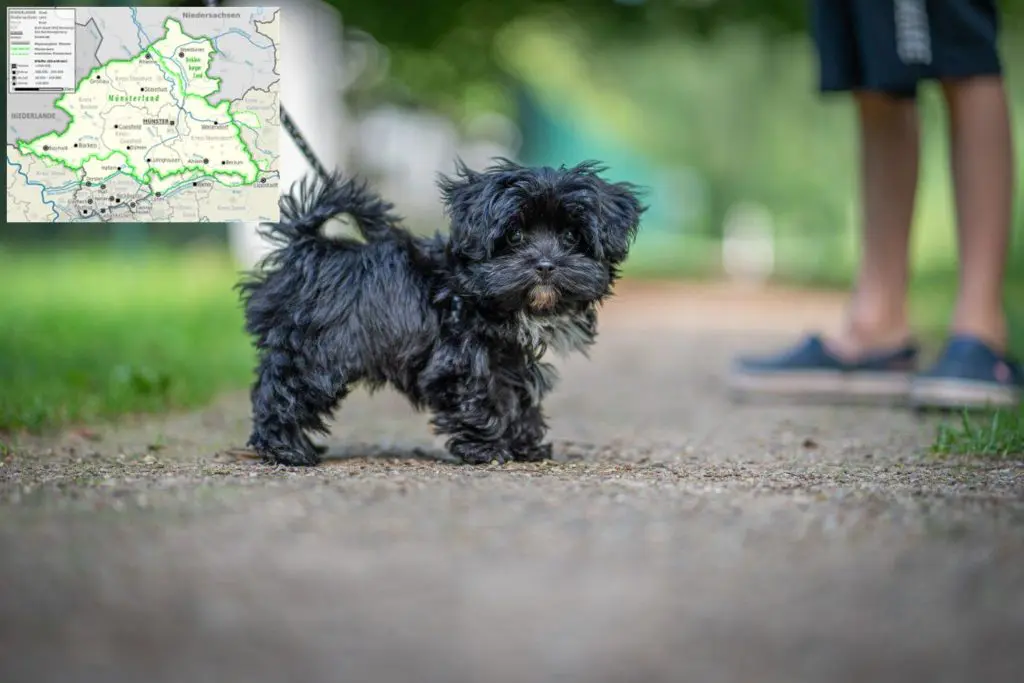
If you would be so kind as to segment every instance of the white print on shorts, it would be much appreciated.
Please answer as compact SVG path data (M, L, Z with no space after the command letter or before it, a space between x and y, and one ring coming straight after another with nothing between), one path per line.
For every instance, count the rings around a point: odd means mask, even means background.
M896 45L899 58L905 64L930 64L932 60L931 44L928 17L925 5L925 0L895 0L895 11Z

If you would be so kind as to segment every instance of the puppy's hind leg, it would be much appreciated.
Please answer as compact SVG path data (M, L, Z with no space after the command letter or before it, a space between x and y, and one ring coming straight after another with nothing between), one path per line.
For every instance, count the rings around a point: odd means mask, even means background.
M248 444L263 458L274 463L295 466L309 466L319 464L321 451L306 435L307 430L326 433L328 429L325 420L347 392L346 383L339 372L314 371L302 366L311 359L301 358L298 363L289 353L268 350L264 352L259 365L257 379L252 390L253 428Z

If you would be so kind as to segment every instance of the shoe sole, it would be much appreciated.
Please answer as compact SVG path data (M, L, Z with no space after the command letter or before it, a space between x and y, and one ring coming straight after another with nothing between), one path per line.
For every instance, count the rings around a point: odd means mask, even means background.
M1003 386L994 386L990 383L928 378L919 378L912 383L910 399L913 406L919 408L963 409L1010 408L1019 405L1022 399L1022 392L1019 388Z
M906 401L911 391L912 374L906 373L882 372L860 372L854 373L806 371L800 372L762 374L734 373L729 376L727 383L730 390L736 397L757 396L768 396L793 399L821 399L863 402L897 402Z

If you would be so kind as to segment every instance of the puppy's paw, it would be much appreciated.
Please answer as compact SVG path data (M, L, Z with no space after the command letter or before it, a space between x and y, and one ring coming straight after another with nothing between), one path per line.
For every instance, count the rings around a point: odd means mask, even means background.
M464 464L473 465L484 465L494 463L503 464L512 460L512 455L507 449L490 444L462 443L452 444L450 449L453 456L460 459Z
M289 466L314 466L320 464L320 455L326 450L319 447L302 432L294 430L272 430L256 429L251 435L247 445L267 463Z
M284 451L275 452L273 456L273 461L277 464L288 466L303 467L307 467L319 465L321 461L319 455L314 452L288 450Z
M325 455L329 449L327 445L314 443L309 437L304 434L302 435L303 446L306 451L312 452L319 456Z
M529 447L517 449L513 453L513 460L520 462L538 462L552 459L552 444L538 444Z
M254 447L255 452L268 464L273 464L298 467L305 466L314 466L320 464L320 456L315 448L303 448L283 445L275 447Z

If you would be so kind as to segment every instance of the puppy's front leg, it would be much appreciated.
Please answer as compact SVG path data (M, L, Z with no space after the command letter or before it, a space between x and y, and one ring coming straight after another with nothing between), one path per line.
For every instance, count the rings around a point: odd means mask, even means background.
M527 398L521 408L521 416L510 424L507 436L514 460L525 462L534 462L551 459L552 455L552 446L543 442L547 429L541 406L532 402Z
M449 399L435 408L435 415L432 422L438 433L450 435L446 446L452 454L467 464L505 463L513 458L507 439L509 412L513 398L509 391L489 387L487 382L470 380L449 394Z
M514 419L510 420L506 439L509 443L515 461L533 462L550 459L552 455L552 446L543 442L548 430L542 407L543 397L551 390L557 377L556 369L547 362L535 362L524 365L518 374L521 380L516 393L518 400Z

